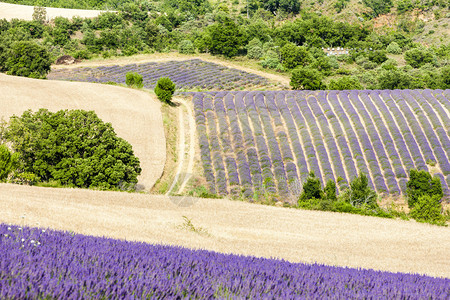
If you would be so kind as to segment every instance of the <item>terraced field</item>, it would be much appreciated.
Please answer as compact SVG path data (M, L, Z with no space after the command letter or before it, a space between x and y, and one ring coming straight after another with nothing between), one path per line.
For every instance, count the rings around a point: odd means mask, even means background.
M222 194L242 194L250 198L255 192L271 192L286 196L293 193L292 183L304 181L311 170L325 183L329 179L336 181L341 189L361 171L369 177L370 185L379 193L397 195L405 192L409 169L427 170L440 178L446 195L450 195L450 139L450 90L375 90L371 91L288 91L192 93L204 172L210 191Z
M153 89L157 81L160 77L169 77L176 85L177 89L181 89L190 90L194 89L211 90L224 90L243 89L252 90L260 88L267 87L272 84L264 77L243 71L198 59L190 59L192 60L160 62L150 62L139 64L134 64L91 67L69 68L61 68L55 69L48 75L48 79L60 80L81 81L104 83L111 82L125 84L126 72L137 72L143 76L144 82L144 87Z

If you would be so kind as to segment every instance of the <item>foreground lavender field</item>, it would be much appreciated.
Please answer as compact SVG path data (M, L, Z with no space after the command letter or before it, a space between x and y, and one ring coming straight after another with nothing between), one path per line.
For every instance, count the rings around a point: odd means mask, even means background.
M57 231L22 228L0 224L0 298L5 299L41 298L80 299L118 298L123 299L148 298L209 298L214 297L241 298L250 297L256 299L262 298L355 299L367 298L386 299L448 299L450 295L450 279L434 278L425 276L315 265L297 264L282 261L223 254L206 251L195 251L179 247L159 246L86 236Z
M101 83L112 82L125 84L126 72L137 72L143 76L144 83L144 87L149 88L154 88L159 77L169 77L176 85L177 89L225 90L242 89L252 89L269 86L270 84L266 78L235 69L228 68L217 64L203 61L199 59L191 59L193 60L161 62L161 63L152 62L140 64L133 64L122 66L103 66L92 68L86 67L70 69L58 69L54 70L48 75L48 79L96 82Z
M330 179L336 181L341 190L361 171L367 175L371 186L379 193L397 195L405 192L409 169L427 170L440 178L445 194L449 196L450 174L450 90L374 90L370 91L273 91L192 93L204 172L210 190L215 193L251 196L255 193L269 192L284 195L293 194L298 182L304 182L310 171L314 171L323 183Z

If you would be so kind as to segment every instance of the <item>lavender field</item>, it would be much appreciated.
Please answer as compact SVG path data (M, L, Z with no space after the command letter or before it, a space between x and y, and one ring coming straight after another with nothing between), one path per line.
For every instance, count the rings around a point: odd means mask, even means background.
M48 79L57 80L84 81L101 83L112 82L125 84L126 72L137 72L143 76L144 84L144 88L154 88L159 77L169 77L176 85L176 89L193 90L191 89L214 90L230 90L243 89L252 90L258 88L266 87L270 85L267 79L261 76L230 68L225 67L214 63L203 61L199 59L190 59L192 60L161 62L152 62L140 64L132 64L121 66L116 65L112 66L101 66L93 68L87 67L59 69L54 70L48 75Z
M12 226L0 223L0 299L103 299L108 298L119 299L140 299L144 298L169 299L189 298L194 299L225 298L236 299L249 298L258 299L262 298L353 299L448 299L450 295L450 279L428 277L421 275L384 272L379 271L294 263L278 260L223 254L202 250L191 250L179 247L163 246L101 238L50 230Z
M309 171L313 171L323 184L330 179L336 181L340 189L344 188L360 171L368 176L371 186L379 193L397 195L405 192L409 169L427 170L440 178L445 194L450 196L450 138L450 90L373 90L369 91L276 91L190 93L194 106L202 160L208 187L211 191L222 195L231 194L251 197L256 193L272 192L282 195L292 195L296 187L307 178Z

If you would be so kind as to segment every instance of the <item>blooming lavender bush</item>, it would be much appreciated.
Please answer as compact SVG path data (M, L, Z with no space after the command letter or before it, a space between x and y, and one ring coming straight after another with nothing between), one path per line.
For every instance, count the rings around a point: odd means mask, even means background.
M179 247L153 245L142 243L87 236L65 232L32 228L21 228L0 223L0 299L103 299L107 298L120 299L178 299L182 298L199 299L221 298L238 299L246 298L315 299L448 299L450 295L450 279L426 277L422 275L395 273L311 264L290 263L286 261L234 255L228 255L202 250L191 250Z
M379 193L395 195L405 193L409 169L427 170L436 163L439 167L435 173L441 182L445 195L450 196L450 163L450 130L449 123L450 97L448 90L403 90L385 91L372 90L367 91L273 91L185 93L192 96L199 133L201 152L205 175L212 192L234 195L240 191L235 187L240 186L245 197L250 198L256 194L275 193L284 199L293 194L291 182L305 182L310 170L320 179L322 186L330 179L336 182L342 192L360 171L369 178L369 186Z
M84 67L68 69L58 69L54 70L48 75L48 79L95 82L100 83L114 82L116 83L125 84L125 79L127 72L137 72L143 76L144 87L150 89L154 89L159 78L164 77L169 77L176 85L176 89L192 90L196 89L209 90L217 90L252 89L264 87L269 85L268 80L264 77L235 69L229 68L213 63L203 61L199 59L190 59L192 60L162 62L160 63L152 62L140 64L134 64L119 66Z

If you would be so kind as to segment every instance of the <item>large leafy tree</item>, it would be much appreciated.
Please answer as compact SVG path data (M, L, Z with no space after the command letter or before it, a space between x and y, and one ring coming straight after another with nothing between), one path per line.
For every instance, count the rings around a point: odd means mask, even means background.
M439 201L443 196L443 192L442 188L441 183L438 177L432 177L430 173L424 170L418 171L411 168L409 176L410 178L407 184L407 188L406 193L408 202L408 206L411 208L415 206L421 196L427 195L431 197L437 197Z
M291 78L290 84L294 90L322 90L326 88L326 85L322 81L323 77L320 72L314 69L307 67L299 68L293 70Z
M243 35L239 27L232 19L228 17L224 17L222 22L218 22L214 24L209 27L209 36L207 40L208 42L211 53L216 54L222 54L228 57L232 57L237 55L239 53L239 49L243 41Z
M23 113L21 117L13 116L5 130L3 138L12 143L13 150L20 155L19 170L24 173L34 173L40 181L57 181L64 185L80 187L96 187L108 189L120 187L121 184L135 184L141 171L138 158L134 156L132 148L130 144L116 135L110 123L104 123L93 111L71 110L63 110L53 113L45 109L41 109L34 113L30 110Z
M20 41L12 44L11 48L7 51L7 55L4 68L9 74L13 75L36 78L45 78L47 74L50 70L51 62L50 56L47 50L43 47L32 41Z

